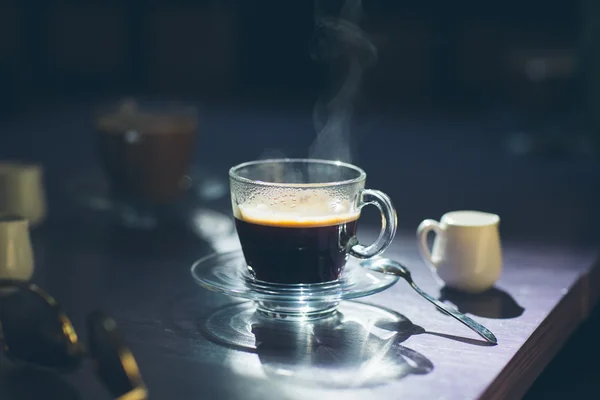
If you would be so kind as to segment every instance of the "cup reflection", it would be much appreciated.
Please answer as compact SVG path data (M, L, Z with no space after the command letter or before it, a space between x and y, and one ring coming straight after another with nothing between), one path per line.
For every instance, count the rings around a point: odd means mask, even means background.
M414 374L426 374L433 370L433 364L427 357L401 344L412 334L414 325L403 315L376 306L355 302L343 302L337 312L329 318L307 322L296 322L282 321L261 317L256 313L252 302L226 306L209 317L204 328L208 338L223 345L257 355L256 364L267 378L302 385L331 388L370 387L384 384ZM244 370L232 365L235 370Z

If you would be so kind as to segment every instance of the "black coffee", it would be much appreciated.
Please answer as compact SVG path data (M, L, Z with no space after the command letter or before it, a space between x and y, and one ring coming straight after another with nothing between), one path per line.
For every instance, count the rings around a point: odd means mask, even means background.
M310 216L299 218L283 218L274 214L270 217L262 210L260 218L249 218L249 212L236 215L236 228L249 271L258 280L279 284L320 283L335 280L339 278L348 257L346 249L349 239L355 235L356 231L358 214L348 215L335 215L311 218Z

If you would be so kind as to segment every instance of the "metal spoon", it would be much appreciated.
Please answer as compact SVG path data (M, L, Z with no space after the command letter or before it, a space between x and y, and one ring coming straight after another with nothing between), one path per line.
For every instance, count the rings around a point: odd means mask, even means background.
M409 283L412 288L424 298L436 306L441 311L451 316L471 329L490 343L497 344L497 340L494 334L482 325L471 318L441 302L431 296L418 287L413 281L410 271L401 264L393 260L385 258L374 258L361 262L361 266L373 271L397 276L401 277Z

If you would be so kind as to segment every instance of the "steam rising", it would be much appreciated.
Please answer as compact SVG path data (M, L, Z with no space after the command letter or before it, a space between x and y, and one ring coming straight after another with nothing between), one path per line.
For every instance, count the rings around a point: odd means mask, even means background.
M309 158L333 159L348 162L352 162L352 152L350 140L351 122L355 99L360 87L364 70L376 62L377 50L359 27L360 19L362 12L362 0L345 0L343 5L339 11L327 9L333 2L329 0L315 0L315 8L317 45L313 55L314 59L323 64L327 69L330 86L327 94L320 98L313 111L313 121L317 136L309 150Z

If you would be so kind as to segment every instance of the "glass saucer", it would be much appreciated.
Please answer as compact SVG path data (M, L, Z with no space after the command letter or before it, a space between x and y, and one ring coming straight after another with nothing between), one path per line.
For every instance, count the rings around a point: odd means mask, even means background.
M258 312L271 318L297 320L318 319L329 315L336 310L341 300L355 299L371 295L382 291L397 283L398 277L370 271L361 267L356 259L349 259L341 277L338 281L314 284L276 284L255 280L248 274L246 264L242 252L238 250L224 253L216 253L203 258L194 263L191 269L192 276L199 285L207 289L231 296L255 301Z

